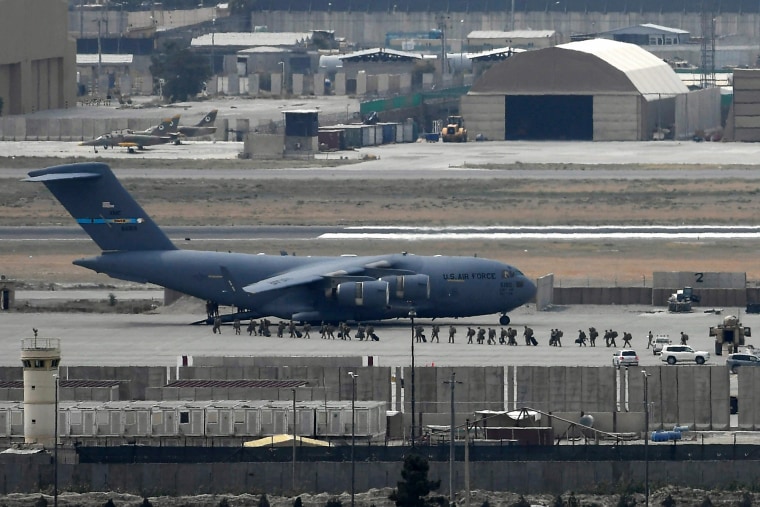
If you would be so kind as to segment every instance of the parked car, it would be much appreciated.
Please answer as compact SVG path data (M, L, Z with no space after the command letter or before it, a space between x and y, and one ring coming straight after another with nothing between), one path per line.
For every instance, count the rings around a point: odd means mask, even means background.
M638 366L639 362L639 358L635 350L627 349L617 350L613 356L612 364L619 369L622 366L628 367L629 366Z
M685 345L675 345L671 344L663 347L661 354L661 360L671 365L673 365L679 362L695 362L698 364L703 364L710 359L710 353L706 351L696 351L689 346Z
M736 353L732 354L729 354L726 360L726 365L729 369L731 373L737 373L738 367L749 366L760 366L760 357L749 353Z
M662 352L663 347L672 343L668 335L657 335L654 339L652 343L652 349L654 356Z

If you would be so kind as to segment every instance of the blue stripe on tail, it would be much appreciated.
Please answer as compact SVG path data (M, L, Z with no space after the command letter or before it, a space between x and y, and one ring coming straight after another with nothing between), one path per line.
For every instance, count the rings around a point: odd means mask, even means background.
M42 182L67 210L103 251L175 250L175 246L119 182L107 164L100 163L79 163L51 167L41 170L31 171L25 181Z

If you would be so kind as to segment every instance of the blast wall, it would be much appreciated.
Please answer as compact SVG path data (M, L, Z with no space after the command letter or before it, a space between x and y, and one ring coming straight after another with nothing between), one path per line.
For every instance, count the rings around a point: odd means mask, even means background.
M104 464L60 464L58 468L60 490L117 491L149 497L209 494L256 494L281 495L292 494L292 463L287 462L267 462L265 467L260 462ZM596 460L584 459L576 461L469 461L471 488L488 491L509 491L525 494L595 491L604 486L614 490L644 482L644 459L620 459L610 445L597 448L600 458ZM723 459L699 461L683 457L679 459L655 457L656 444L650 447L649 473L658 483L706 490L742 486L749 488L756 483L756 472L760 461ZM51 491L54 477L54 467L48 455L44 454L36 457L7 455L0 457L0 473L5 478L0 485L0 494ZM296 490L300 493L326 493L334 495L347 495L347 478L351 476L351 460L341 462L321 461L296 464ZM390 462L359 459L355 462L356 491L361 492L374 488L395 488L401 477L402 458ZM429 478L448 484L448 462L430 460ZM454 469L454 487L461 492L464 481L462 449L458 449L457 462ZM603 458L601 451L606 451L611 457Z

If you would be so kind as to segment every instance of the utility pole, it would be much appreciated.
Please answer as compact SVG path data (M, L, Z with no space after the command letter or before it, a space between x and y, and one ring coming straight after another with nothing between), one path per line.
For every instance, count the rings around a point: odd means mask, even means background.
M449 461L449 503L450 507L455 506L455 494L453 485L455 453L455 401L455 387L457 383L461 384L463 382L457 382L455 379L455 372L452 371L450 380L442 382L445 384L449 384L451 389L450 402L450 438Z

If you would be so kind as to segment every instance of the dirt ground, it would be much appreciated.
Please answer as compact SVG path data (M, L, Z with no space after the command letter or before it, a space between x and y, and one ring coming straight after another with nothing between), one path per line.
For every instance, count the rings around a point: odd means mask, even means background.
M657 225L704 224L757 225L760 221L760 171L757 179L705 181L673 180L596 180L592 167L584 168L584 178L541 182L520 179L391 181L385 180L221 180L129 179L124 184L159 225L421 225L439 226L468 225ZM408 251L418 254L476 255L510 262L533 278L553 271L557 284L646 284L654 271L746 271L749 280L760 280L760 265L756 262L760 241L732 240L659 241L653 240L557 241L508 240L383 242L369 240L355 241L317 240L313 241L265 241L235 242L234 251L276 253L283 250L300 254L328 255L345 253L368 254L383 251ZM109 281L70 264L73 258L99 253L91 241L45 243L0 241L1 273L14 279L40 283ZM42 186L0 177L0 225L73 225L71 218ZM229 244L194 241L191 248L228 250ZM31 167L44 167L45 161L31 161ZM226 164L252 164L248 161L222 161Z

